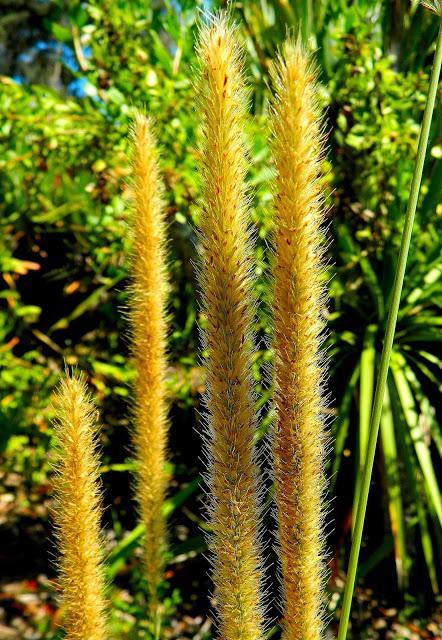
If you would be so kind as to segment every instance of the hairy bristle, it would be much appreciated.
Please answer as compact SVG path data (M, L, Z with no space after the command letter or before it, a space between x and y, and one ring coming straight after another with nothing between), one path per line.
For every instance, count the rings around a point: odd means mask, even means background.
M133 149L133 177L134 207L131 226L133 243L132 258L132 278L130 308L130 318L132 338L131 349L136 371L134 414L134 440L137 462L137 497L141 522L145 525L144 550L145 571L148 585L150 623L157 629L160 622L161 607L158 590L163 578L165 549L166 526L162 510L167 488L167 480L165 468L168 430L168 411L166 393L167 348L168 321L166 312L169 288L167 269L166 226L162 189L157 160L156 144L149 119L139 112L135 119L132 135Z
M244 132L247 104L240 54L235 32L224 15L217 15L202 30L198 51L202 69L199 88L203 127L202 161L204 182L201 221L202 264L200 281L207 324L203 342L208 354L205 364L207 375L207 422L209 471L210 523L213 531L210 546L213 556L213 577L220 635L223 640L257 640L262 637L261 572L258 526L258 469L253 441L256 423L252 374L253 336L252 267L252 247L248 219L249 213L245 184L247 165Z
M97 419L95 409L88 394L82 377L76 375L66 376L59 385L54 404L56 415L57 454L54 483L55 497L54 518L60 554L59 567L62 592L62 606L64 610L64 625L67 640L106 640L108 636L106 618L105 583L102 563L103 555L103 543L100 526L102 512L99 479L99 464L96 452Z
M299 43L288 41L273 71L275 94L273 105L274 160L277 169L274 244L275 403L277 416L273 439L273 449L280 558L283 590L283 632L285 640L319 640L322 636L323 536L322 532L324 479L323 474L324 440L321 343L323 308L321 225L324 215L324 205L319 181L323 148L320 113L316 102L315 71Z

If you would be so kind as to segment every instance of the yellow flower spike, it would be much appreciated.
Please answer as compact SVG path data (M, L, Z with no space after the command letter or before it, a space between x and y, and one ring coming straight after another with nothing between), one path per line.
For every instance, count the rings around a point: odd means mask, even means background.
M56 413L57 459L55 467L56 472L54 481L55 499L54 518L60 555L59 566L64 614L64 625L67 640L108 640L108 632L106 618L105 581L102 563L103 557L103 543L100 527L102 511L99 478L99 463L96 451L97 415L82 377L74 374L68 375L60 382L54 403Z
M168 428L166 387L168 319L166 313L169 285L166 262L166 221L162 197L163 191L157 160L156 142L152 132L150 119L138 112L132 130L134 210L131 224L133 241L131 298L130 313L132 336L132 351L136 372L134 418L134 441L138 466L137 477L137 497L141 522L145 525L144 552L145 569L148 586L149 618L155 638L159 637L161 624L161 607L158 590L163 577L166 540L166 525L162 510L167 488L167 480L165 468Z
M202 70L199 88L203 127L202 161L203 191L201 222L202 263L200 282L207 325L203 342L208 354L205 364L207 376L208 446L210 498L211 502L210 523L213 530L210 546L213 556L213 578L220 637L224 640L260 640L263 636L263 614L261 606L261 557L258 536L259 503L258 496L258 468L253 443L256 424L252 371L253 340L252 263L252 246L248 221L249 213L245 182L247 164L244 137L247 102L240 55L235 32L224 15L220 13L202 28L198 50Z
M285 640L319 640L322 636L323 548L324 535L322 530L324 478L323 473L324 443L323 399L321 391L323 371L320 347L321 342L323 303L321 229L324 215L324 206L320 183L323 142L320 112L316 102L315 71L299 43L288 41L273 71L275 94L273 102L273 154L277 172L274 240L275 250L274 273L275 387L276 422L273 443L273 451L283 597L283 636Z

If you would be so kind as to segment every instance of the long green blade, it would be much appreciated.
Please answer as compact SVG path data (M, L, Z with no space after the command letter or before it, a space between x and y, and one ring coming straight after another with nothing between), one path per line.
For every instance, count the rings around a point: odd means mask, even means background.
M404 511L401 488L401 478L398 463L398 452L388 388L385 395L384 408L382 413L380 427L381 435L381 439L387 484L388 502L390 521L394 544L396 569L398 579L398 583L400 590L406 588L408 584L408 567L409 561L407 552Z
M404 464L404 468L407 478L407 486L410 493L411 504L416 510L417 523L419 527L422 548L431 584L432 588L434 594L439 594L439 589L436 568L434 558L433 544L429 528L424 504L421 496L422 488L421 489L422 482L421 475L416 467L415 458L413 455L413 448L409 432L401 409L400 402L394 382L390 376L389 383L389 391L394 422L398 436L398 440L400 447L400 457Z
M387 321L384 341L370 425L370 432L367 458L364 470L361 496L359 501L346 582L340 623L338 635L338 640L345 640L347 633L363 530L380 422L385 391L401 296L415 215L416 211L431 123L442 62L442 20L441 20L425 110L420 135L416 161L408 204L405 218L394 284Z
M352 525L354 529L358 503L360 498L362 483L362 474L367 454L370 422L370 417L373 400L376 359L375 343L376 325L370 325L367 329L364 341L364 346L361 354L360 363L360 388L359 411L358 452L358 466L356 476L355 489L353 503L353 514Z
M431 456L430 450L426 442L420 418L416 406L413 394L411 390L403 368L397 363L398 355L392 361L392 370L399 397L406 422L410 430L410 434L425 482L426 490L429 498L437 515L441 528L442 526L442 501L438 482Z

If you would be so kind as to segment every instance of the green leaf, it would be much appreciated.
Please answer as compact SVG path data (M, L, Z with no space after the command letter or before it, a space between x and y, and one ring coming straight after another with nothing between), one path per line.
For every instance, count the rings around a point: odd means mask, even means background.
M106 565L107 579L112 580L124 567L136 548L140 545L145 531L145 524L139 524L122 539L109 555ZM196 478L173 496L164 502L162 511L163 515L167 518L180 506L184 503L186 499L195 492L200 483L200 479Z
M69 28L57 23L53 22L49 22L51 32L56 39L64 43L68 43L72 41L72 36L71 32Z
M422 500L421 491L422 480L413 455L413 446L400 405L400 400L391 375L389 378L389 392L393 417L400 447L400 457L403 462L407 478L407 488L410 492L411 504L416 511L421 541L422 548L433 592L437 594L439 590L437 576L434 559L433 543L431 537L424 505Z
M420 408L420 413L423 419L425 431L430 434L436 445L439 455L442 461L442 434L436 416L435 409L431 404L429 398L426 396L418 379L411 368L407 367L406 372L406 377L412 388ZM438 392L439 394L441 385L438 379L435 378L432 373L424 370L428 378L437 385ZM424 354L430 359L434 362L432 354ZM418 361L418 365L422 370L422 363ZM437 364L441 363L436 359Z
M360 387L359 410L358 449L358 470L356 476L354 497L353 500L353 526L361 489L361 480L367 452L369 433L370 420L373 402L376 359L375 340L377 329L377 325L368 325L364 339L364 346L361 354L360 363Z
M184 487L173 496L165 501L162 511L163 515L167 518L180 506L196 491L199 486L201 481L200 478L197 478Z
M110 581L115 578L125 565L129 557L131 557L133 552L139 545L145 531L145 525L140 524L126 535L123 539L112 551L107 558L106 567L106 572L108 580Z
M25 306L18 307L16 311L16 315L20 317L27 317L25 316L38 317L41 313L42 309L40 307L33 305L23 305Z
M437 478L432 461L430 451L426 443L426 438L422 428L422 423L417 412L414 398L404 371L404 360L399 354L395 353L392 358L391 366L398 394L401 404L403 413L410 432L411 437L424 479L428 498L431 501L440 524L442 527L442 502Z
M389 393L387 388L385 395L383 411L381 417L380 430L384 464L385 469L389 511L391 528L394 542L395 558L398 581L398 585L401 590L408 586L408 574L409 560L407 552L404 510L401 491L401 480L398 463L398 454L392 413L391 409Z

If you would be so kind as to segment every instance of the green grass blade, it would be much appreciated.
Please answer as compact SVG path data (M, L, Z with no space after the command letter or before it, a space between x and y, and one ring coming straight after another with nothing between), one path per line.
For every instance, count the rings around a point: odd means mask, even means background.
M423 285L414 289L408 296L406 302L401 310L401 314L405 315L413 309L418 301L421 302L422 297L426 300L431 299L433 295L439 293L440 289L440 283L439 281L442 275L442 268L440 264L437 264L427 273L423 279ZM438 259L440 260L440 255Z
M110 553L106 563L106 573L108 581L112 581L124 567L129 557L131 557L134 551L139 545L144 534L145 528L144 524L139 524L122 539Z
M442 528L442 501L440 491L429 448L426 442L419 414L417 410L415 400L404 371L403 360L397 355L392 360L392 370L402 409L405 419L410 431L411 438L420 466L425 481L425 485L428 498L431 502L438 519Z
M193 494L197 490L200 485L200 478L198 477L185 486L179 491L164 502L162 511L165 518L167 518Z
M406 376L415 396L420 408L420 414L423 418L425 431L430 434L431 438L434 442L439 455L442 461L442 434L436 416L434 407L431 404L429 399L425 394L420 383L411 367L406 367ZM439 374L437 378L434 373L425 366L420 359L410 358L416 363L422 373L437 387L439 394L442 386L440 382L442 371L439 370ZM421 351L419 354L425 362L429 360L440 368L440 364L437 359L433 360L433 355Z
M115 547L109 555L106 564L106 569L107 577L109 581L116 577L126 564L128 559L132 556L133 551L138 547L145 532L145 525L139 524L122 539ZM168 517L190 497L197 489L200 484L200 479L196 478L170 498L165 501L163 505L163 516Z
M392 296L390 302L383 349L382 351L371 420L367 458L363 476L361 496L359 501L346 582L340 624L338 634L338 640L345 640L347 636L348 625L355 582L371 479L385 391L401 296L410 244L422 177L428 140L442 62L442 19L440 25L426 105L423 118L419 141L416 161L404 224Z
M422 483L420 474L416 468L415 458L412 451L413 447L401 409L400 403L394 381L390 376L389 383L389 393L391 401L391 406L394 422L398 436L398 441L400 449L399 454L400 458L403 462L407 480L407 488L410 492L410 496L412 508L416 510L416 517L419 530L422 549L433 593L438 594L439 589L435 564L435 554L433 550L433 544L428 524L427 516L424 505L422 500L420 486Z
M427 569L432 590L436 596L440 593L436 568L436 555L433 549L433 545L428 524L427 517L421 496L420 495L416 503L417 513L420 527L421 539L421 543Z
M373 401L375 370L376 362L375 339L377 328L375 325L368 326L364 340L364 346L361 354L360 363L360 387L359 410L358 451L358 462L353 503L353 528L354 524L361 491L362 475L367 453L369 434L370 418Z
M384 408L381 418L380 430L385 469L388 498L388 506L392 533L394 542L395 560L398 581L398 585L401 590L408 586L408 578L409 558L407 552L404 510L401 489L401 480L398 463L398 453L392 413L389 395L387 388L384 404Z

